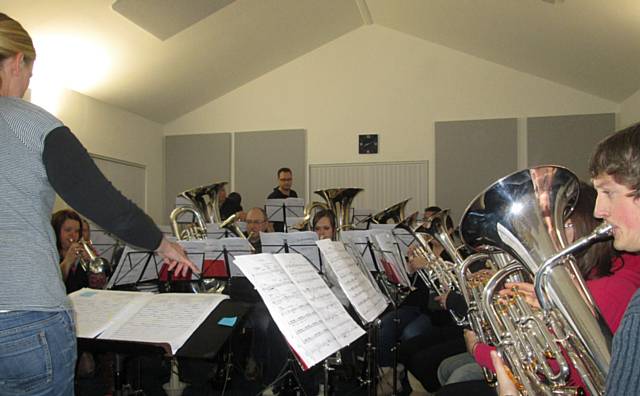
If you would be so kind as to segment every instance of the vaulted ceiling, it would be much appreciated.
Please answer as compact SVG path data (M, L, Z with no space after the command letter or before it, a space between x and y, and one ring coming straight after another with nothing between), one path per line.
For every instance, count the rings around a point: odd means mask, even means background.
M63 43L62 49L55 49L53 56L61 73L71 70L77 81L81 72L101 74L102 80L72 88L97 99L162 123L172 120L213 100L286 63L364 25L377 24L540 77L616 102L622 101L640 89L640 0L250 0L118 0L113 8L113 0L2 0L2 11L20 21L34 37L40 60L53 50L56 41ZM90 60L99 62L93 65L83 66ZM82 41L89 44L84 47L74 44Z

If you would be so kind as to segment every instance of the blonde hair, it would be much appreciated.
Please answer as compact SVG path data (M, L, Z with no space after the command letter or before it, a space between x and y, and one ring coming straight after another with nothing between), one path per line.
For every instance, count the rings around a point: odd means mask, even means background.
M36 52L31 38L26 30L22 26L20 23L3 13L0 13L0 62L19 53L23 53L26 62L33 62L36 57Z

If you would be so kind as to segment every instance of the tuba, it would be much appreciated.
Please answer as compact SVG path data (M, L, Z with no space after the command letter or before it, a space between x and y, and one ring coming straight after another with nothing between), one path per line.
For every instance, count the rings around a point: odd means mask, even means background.
M173 234L179 240L207 239L207 227L203 215L197 210L191 207L177 207L170 213L170 218ZM186 213L191 213L195 221L196 222L186 223L179 223L179 217Z
M223 190L227 182L222 182L209 185L201 186L184 191L177 196L183 197L189 200L197 211L201 213L206 223L221 223L222 221L219 208L219 200L218 195L221 190Z
M311 228L314 222L314 215L316 210L320 209L320 210L324 209L329 210L328 204L322 202L314 201L307 204L304 208L303 215L303 219L297 224L289 228L301 231L307 230Z
M325 201L330 210L332 210L335 216L336 224L336 232L338 235L340 231L352 228L351 219L351 205L355 196L364 189L359 188L334 188L330 189L318 190L314 193L321 196Z
M463 240L475 250L500 249L518 261L497 272L488 282L482 294L482 305L498 339L497 347L514 374L524 394L570 394L576 391L566 386L569 367L558 345L562 347L580 375L590 393L595 395L602 394L610 361L611 334L594 303L575 265L575 259L570 255L610 234L610 227L604 225L595 230L593 234L583 238L568 247L563 232L564 220L575 204L579 191L578 178L567 169L556 166L542 166L511 174L496 182L476 197L466 209L460 227ZM497 287L512 274L528 273L535 280L536 294L542 306L541 310L532 309L517 292L506 301L496 298ZM557 360L559 368L553 371L546 363L546 358L551 356Z
M206 239L207 223L217 223L220 229L224 229L230 232L233 236L245 238L244 234L236 223L237 215L233 214L226 219L222 220L219 208L219 201L218 194L228 182L221 182L209 185L196 187L182 192L177 196L188 199L194 208L186 207L176 208L171 213L170 218L174 234L179 240L202 239ZM181 226L178 222L178 217L186 212L192 212L196 223L186 226Z

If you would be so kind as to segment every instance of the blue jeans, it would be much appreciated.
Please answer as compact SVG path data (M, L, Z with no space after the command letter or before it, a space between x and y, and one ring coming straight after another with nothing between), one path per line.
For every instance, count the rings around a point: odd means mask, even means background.
M33 396L56 395L74 395L74 376L76 357L76 341L73 317L66 311L45 312L35 311L13 311L0 314L0 396L29 395Z

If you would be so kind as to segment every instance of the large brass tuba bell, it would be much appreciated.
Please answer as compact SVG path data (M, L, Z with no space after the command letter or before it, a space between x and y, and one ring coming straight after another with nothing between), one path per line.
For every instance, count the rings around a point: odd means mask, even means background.
M495 332L502 336L502 346L517 344L515 329L503 327L505 315L519 317L512 307L524 310L521 315L533 315L521 301L513 301L507 305L494 310L491 306L495 301L493 294L501 280L513 273L524 270L535 276L537 296L543 308L542 316L547 328L552 329L556 336L554 341L547 341L547 346L552 347L551 342L562 344L591 394L602 394L604 387L604 382L610 361L611 334L586 288L570 254L607 234L606 230L599 230L596 235L567 246L563 231L564 220L573 208L579 192L578 178L566 168L555 166L541 166L511 174L494 183L474 199L465 211L460 226L462 238L470 247L481 251L491 247L505 251L520 263L503 269L490 280L483 293L484 309L494 311ZM511 352L521 358L532 357L531 352L522 349ZM556 383L554 378L546 378L553 385L543 393L553 392ZM524 376L535 382L537 376L525 373ZM543 356L549 351L538 351Z
M330 189L318 190L314 193L321 196L325 201L330 209L334 213L336 221L336 232L338 233L343 230L348 230L352 228L351 219L351 207L354 197L363 190L362 188L334 188Z

